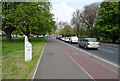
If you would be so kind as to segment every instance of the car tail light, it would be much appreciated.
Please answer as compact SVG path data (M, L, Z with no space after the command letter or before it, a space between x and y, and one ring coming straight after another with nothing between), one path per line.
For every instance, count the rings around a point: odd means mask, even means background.
M90 45L90 43L87 43L87 45Z
M97 44L100 45L100 43Z

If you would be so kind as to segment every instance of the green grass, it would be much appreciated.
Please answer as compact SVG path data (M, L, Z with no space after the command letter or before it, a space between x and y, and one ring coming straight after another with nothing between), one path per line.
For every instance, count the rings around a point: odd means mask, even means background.
M2 80L2 40L1 42L2 38L0 35L0 81Z
M9 42L5 41L5 39L2 40L2 78L5 79L26 79L26 78L30 79L32 76L34 72L35 68L36 65L40 56L44 46L47 39L48 38L30 38L30 42L32 43L32 54L33 56L32 61L28 62L25 62L24 59L24 39L22 38L14 38L12 42Z

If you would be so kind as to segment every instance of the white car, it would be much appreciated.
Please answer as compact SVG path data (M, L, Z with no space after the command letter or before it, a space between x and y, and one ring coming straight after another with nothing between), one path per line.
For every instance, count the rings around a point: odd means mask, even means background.
M93 48L98 49L99 45L100 47L100 42L98 42L96 38L83 38L79 40L78 45L80 47L84 47L85 49L89 48Z
M78 43L78 37L70 37L69 40L70 43Z
M65 37L62 37L61 40L64 41L65 41Z
M69 37L66 37L65 40L65 42L69 42Z

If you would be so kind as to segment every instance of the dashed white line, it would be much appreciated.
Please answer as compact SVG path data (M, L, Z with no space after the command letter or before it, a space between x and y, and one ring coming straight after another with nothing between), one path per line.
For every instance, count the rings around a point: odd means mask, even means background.
M118 68L119 66L118 65L108 61L102 58L98 57L98 56L94 55L94 57L98 58L99 59L107 63L108 63ZM83 50L82 50L76 47L63 42L62 42L63 43L68 45L78 50L82 51L83 52L89 55L93 55L93 54L90 53ZM61 42L61 41L60 41Z
M98 48L101 50L106 51L111 53L115 53L114 52L109 50Z
M105 45L106 47L119 50L118 47L118 45L114 47L114 46L107 45L103 44L100 45Z

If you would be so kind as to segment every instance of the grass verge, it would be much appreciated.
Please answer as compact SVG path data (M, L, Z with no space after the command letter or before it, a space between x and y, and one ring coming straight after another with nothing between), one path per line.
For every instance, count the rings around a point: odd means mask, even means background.
M2 80L2 37L0 35L0 81Z
M46 42L47 38L31 38L30 41L32 44L32 57L33 55L32 61L28 62L25 62L24 59L24 39L22 38L13 38L13 41L12 42L8 42L3 39L2 42L2 79L24 79L28 78L26 79L31 79L33 73L35 69L35 67L38 61L44 46Z
M102 43L106 43L115 44L120 44L120 41L116 41L116 43L112 43L112 41L110 40L98 40Z

